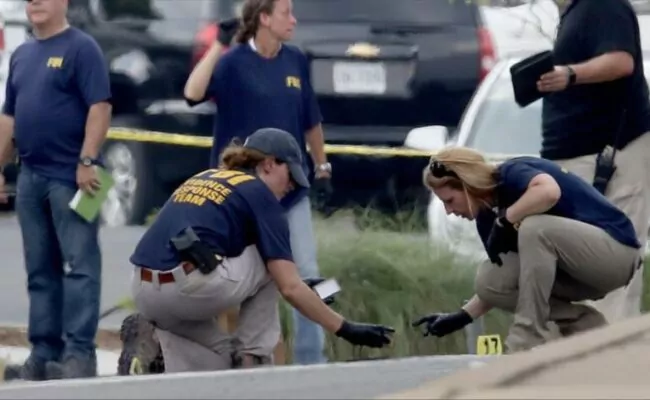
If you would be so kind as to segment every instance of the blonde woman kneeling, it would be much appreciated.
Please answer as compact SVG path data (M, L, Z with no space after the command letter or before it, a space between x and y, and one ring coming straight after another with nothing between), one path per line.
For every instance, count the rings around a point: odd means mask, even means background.
M453 147L442 150L432 157L423 177L424 183L444 204L447 213L473 220L489 257L479 268L475 283L476 294L460 311L451 314L435 313L414 321L413 326L425 325L425 335L444 336L462 328L494 307L514 313L514 321L506 341L507 352L514 352L529 349L555 338L549 322L554 321L563 337L607 324L604 317L592 307L574 302L600 299L610 292L628 284L636 268L640 265L639 250L640 246L630 220L595 189L579 177L546 160L533 157L517 157L496 166L487 162L482 155L469 148Z

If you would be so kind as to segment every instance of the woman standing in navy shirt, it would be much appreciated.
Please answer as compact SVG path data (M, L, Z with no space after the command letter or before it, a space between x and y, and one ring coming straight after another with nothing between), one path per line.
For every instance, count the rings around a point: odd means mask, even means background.
M298 48L284 43L292 38L296 20L292 12L292 0L246 0L242 10L241 24L236 20L225 21L220 24L218 39L191 73L185 87L185 97L191 106L212 99L217 106L213 132L214 142L211 153L210 167L218 166L220 153L235 137L244 140L248 134L262 128L270 127L285 130L295 137L304 153L304 170L309 175L306 147L308 143L314 166L315 182L311 185L319 195L328 195L331 191L331 166L326 160L320 110L311 85L309 63L306 57ZM287 212L291 235L292 252L302 278L319 276L308 189L297 189L281 201ZM319 326L306 319L294 310L295 342L293 359L300 364L322 363L326 361L323 354L324 334ZM236 44L224 54L224 48L230 44L233 34L237 29Z

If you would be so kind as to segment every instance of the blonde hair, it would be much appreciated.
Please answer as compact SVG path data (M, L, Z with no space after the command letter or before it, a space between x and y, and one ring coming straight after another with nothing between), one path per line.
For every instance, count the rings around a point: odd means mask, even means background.
M233 142L221 152L219 167L225 169L244 169L253 170L263 161L270 156L253 149L243 147L240 143Z
M465 147L447 147L432 155L429 163L423 172L423 184L431 190L447 186L457 190L463 190L467 196L484 201L491 196L497 184L496 175L496 166L488 163L482 154L475 150ZM444 176L434 176L434 167L442 168Z

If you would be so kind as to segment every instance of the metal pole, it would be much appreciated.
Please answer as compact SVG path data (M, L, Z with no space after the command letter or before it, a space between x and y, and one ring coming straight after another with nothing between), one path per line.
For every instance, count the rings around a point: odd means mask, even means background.
M485 334L484 333L484 322L483 317L479 317L470 324L464 327L465 332L466 343L468 354L476 354L477 350L477 345L476 347L478 336ZM469 300L465 300L462 304L466 304Z

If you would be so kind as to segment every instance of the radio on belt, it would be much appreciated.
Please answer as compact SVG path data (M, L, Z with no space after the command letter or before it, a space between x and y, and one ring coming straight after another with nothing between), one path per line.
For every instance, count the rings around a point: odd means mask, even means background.
M188 227L179 235L171 239L171 243L179 254L182 261L190 262L203 274L208 274L212 272L217 268L221 261L220 257L213 252L207 244L203 243L191 227Z

